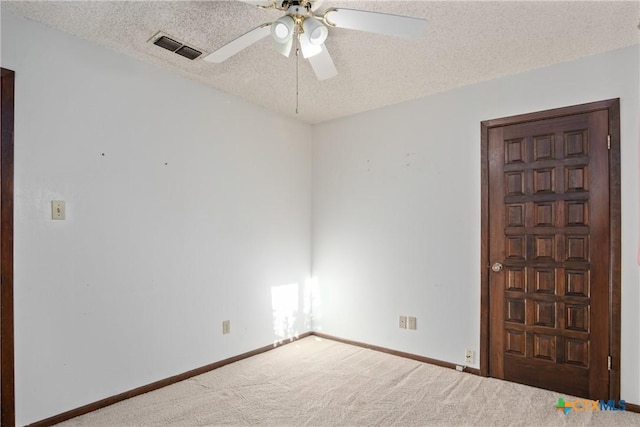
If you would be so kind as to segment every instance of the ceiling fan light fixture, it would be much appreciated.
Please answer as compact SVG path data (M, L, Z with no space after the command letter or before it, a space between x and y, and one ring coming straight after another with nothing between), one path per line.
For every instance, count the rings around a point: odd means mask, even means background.
M272 42L273 47L275 51L281 54L286 57L289 57L292 50L293 44L294 39L292 37L288 42L284 43L279 43L275 41Z
M334 27L364 31L381 34L410 37L423 37L427 22L422 18L343 8L330 8L321 14L316 12L323 0L240 0L255 4L261 8L286 11L284 15L274 21L265 23L242 35L215 50L203 59L208 62L220 63L271 34L273 49L288 58L293 50L293 44L297 42L303 57L308 60L319 81L337 76L337 69L324 43L328 36L329 27ZM296 59L296 77L299 63ZM299 52L296 48L296 58Z
M324 25L318 21L312 18L308 18L303 21L303 28L305 33L306 33L310 43L316 45L321 45L326 41L328 34L328 28Z
M305 33L299 35L300 45L301 50L304 58L306 59L317 55L322 52L322 44L318 45L311 42L309 38L309 34L305 32Z
M273 39L278 43L284 44L291 40L293 35L294 29L294 20L290 15L285 15L276 20L271 26L271 34Z

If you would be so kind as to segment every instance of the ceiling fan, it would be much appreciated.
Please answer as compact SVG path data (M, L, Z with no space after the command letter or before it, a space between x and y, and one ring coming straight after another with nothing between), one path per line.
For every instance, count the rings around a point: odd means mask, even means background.
M329 28L333 27L358 30L389 35L409 37L420 37L427 25L425 19L360 10L341 8L329 8L321 14L317 12L324 0L239 0L266 9L275 9L285 12L283 16L272 22L262 24L219 48L204 58L206 62L220 63L271 34L274 49L286 57L290 55L294 42L298 42L303 58L308 59L318 79L323 80L333 77L338 73L324 43L329 33Z

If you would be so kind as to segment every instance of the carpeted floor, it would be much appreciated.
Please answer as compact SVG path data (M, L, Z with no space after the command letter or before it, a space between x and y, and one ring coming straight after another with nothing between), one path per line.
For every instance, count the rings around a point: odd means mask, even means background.
M566 415L554 408L560 396L570 401L571 397L548 391L460 372L312 336L153 392L130 399L60 424L66 426L206 426L214 425L259 426L347 426L351 425L414 426L553 426L576 425L612 426L640 426L640 414L622 411L571 411Z

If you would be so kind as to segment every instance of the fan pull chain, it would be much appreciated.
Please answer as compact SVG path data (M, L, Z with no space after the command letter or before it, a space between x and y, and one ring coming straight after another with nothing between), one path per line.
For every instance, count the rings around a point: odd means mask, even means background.
M300 52L299 45L299 38L298 41L296 48L296 114L299 114L299 50Z

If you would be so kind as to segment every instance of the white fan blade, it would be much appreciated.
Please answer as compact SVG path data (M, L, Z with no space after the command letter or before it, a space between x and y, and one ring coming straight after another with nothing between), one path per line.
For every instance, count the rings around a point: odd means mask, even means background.
M311 10L314 11L315 11L321 7L321 6L324 2L324 0L313 0L311 4Z
M240 36L203 58L205 61L215 63L220 63L262 39L270 34L270 30L271 22L260 26Z
M320 53L316 55L309 58L308 59L315 73L318 80L324 80L328 79L337 75L337 70L329 53L324 44L320 46L323 48Z
M273 48L279 53L285 56L285 57L289 57L292 49L294 37L291 37L288 42L284 43L279 43L274 40L272 44L273 44Z
M327 11L324 16L325 21L328 25L343 28L358 30L389 35L409 37L418 37L422 36L427 24L426 20L418 18L352 9L332 8Z

